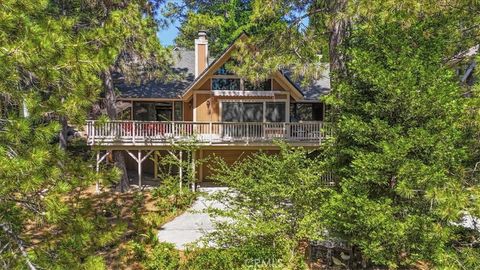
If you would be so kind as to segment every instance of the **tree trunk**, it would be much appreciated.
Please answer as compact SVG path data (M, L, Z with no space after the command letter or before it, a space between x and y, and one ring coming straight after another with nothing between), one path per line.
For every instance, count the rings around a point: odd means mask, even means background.
M346 62L346 58L344 50L344 43L346 39L349 26L350 22L348 16L346 12L348 0L333 0L331 3L330 13L332 15L329 27L330 32L329 41L329 56L330 70L334 84L343 78L347 77Z
M111 120L115 120L117 115L116 112L116 95L115 90L113 84L112 73L111 69L108 69L102 72L103 83L105 90L105 98L104 103L108 116ZM119 169L122 175L119 182L117 186L117 190L121 192L126 192L129 188L129 183L126 166L124 155L121 151L113 151L113 158L115 166Z
M68 143L68 138L67 140L68 134L68 124L67 120L65 116L60 116L59 118L59 122L61 126L61 129L59 133L59 145L61 149L66 150Z
M341 81L348 79L347 65L346 64L347 61L345 53L345 43L350 25L350 20L348 15L346 14L347 10L348 0L331 0L329 11L331 19L328 25L329 31L329 55L330 77L331 87L333 90L333 94L338 98L340 98L340 93L336 89ZM341 113L338 108L334 107L329 108L328 121L336 122Z

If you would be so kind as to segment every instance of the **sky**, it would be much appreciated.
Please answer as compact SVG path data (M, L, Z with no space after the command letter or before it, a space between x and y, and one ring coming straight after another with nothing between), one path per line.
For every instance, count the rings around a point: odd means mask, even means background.
M168 27L157 32L157 36L160 41L162 45L167 46L174 45L174 40L175 38L178 34L178 28L180 24L178 20L176 20L172 23L169 23ZM169 3L175 3L177 4L182 2L179 0L166 0L165 5ZM158 14L160 20L164 18L162 14L162 8L161 7Z
M157 32L157 36L159 39L162 45L166 46L173 45L175 37L177 36L179 31L178 30L179 22L177 21L172 24L170 24L168 28L164 29L161 30Z

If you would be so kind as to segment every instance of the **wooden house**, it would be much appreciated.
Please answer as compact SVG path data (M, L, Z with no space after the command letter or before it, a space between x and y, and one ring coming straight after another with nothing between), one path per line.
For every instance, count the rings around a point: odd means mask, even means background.
M200 31L193 50L175 49L173 55L175 61L173 69L181 79L170 81L159 79L144 82L140 85L130 84L118 79L115 86L119 91L118 105L122 109L119 113L121 120L105 122L88 121L88 144L98 152L97 163L103 160L111 150L124 150L129 170L136 170L140 184L143 174L157 175L156 155L168 154L176 144L193 139L198 147L192 158L203 159L212 155L219 156L229 163L260 150L275 154L278 150L277 140L282 140L294 146L315 148L321 144L328 132L328 126L324 124L325 108L318 98L329 91L330 85L328 75L304 88L287 76L288 72L280 70L271 75L269 79L259 83L251 83L236 75L224 65L230 60L239 39L245 38L245 34L240 35L226 50L212 62L209 57L207 33ZM209 164L204 164L195 169L198 182L210 180ZM172 153L178 156L183 153Z

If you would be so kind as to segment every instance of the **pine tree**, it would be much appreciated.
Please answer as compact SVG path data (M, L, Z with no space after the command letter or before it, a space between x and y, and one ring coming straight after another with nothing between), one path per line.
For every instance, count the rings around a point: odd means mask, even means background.
M41 259L32 256L31 244L24 234L29 222L54 224L63 221L72 210L63 200L70 192L91 185L95 179L104 176L95 174L90 166L90 162L68 150L66 137L67 125L83 126L92 105L97 102L103 89L101 72L115 66L125 71L133 70L127 61L120 61L119 55L139 55L144 59L153 60L158 72L168 65L168 54L160 46L156 36L156 27L147 1L28 1L6 1L0 2L0 94L9 111L3 111L0 127L0 205L0 260L5 268L21 268L26 266L33 270ZM51 259L60 254L47 254ZM55 260L47 260L50 266Z
M230 43L244 31L249 32L252 30L249 18L252 12L251 0L236 0L222 1L214 0L212 1L176 1L165 7L163 13L166 18L170 20L175 20L180 22L179 33L175 40L175 45L180 47L192 49L194 45L192 42L197 36L199 30L206 30L208 33L210 54L215 57L230 45Z
M327 168L335 173L339 181L338 186L316 211L317 221L310 224L320 232L328 232L322 237L339 237L346 240L370 262L395 268L424 264L440 268L477 268L479 264L477 242L480 236L478 232L458 225L468 215L478 216L479 210L478 195L480 187L472 172L479 150L469 150L478 146L470 136L479 134L472 122L472 112L478 115L478 96L472 94L468 100L449 59L479 42L479 5L468 1L451 1L447 4L411 0L398 2L367 1L254 1L251 19L258 29L237 53L238 65L234 70L240 75L254 80L267 76L274 70L287 67L308 80L319 75L318 69L328 62L332 80L332 91L325 101L331 105L330 119L334 120L335 134L323 153ZM251 183L253 189L262 189L261 183ZM310 20L303 28L305 17Z

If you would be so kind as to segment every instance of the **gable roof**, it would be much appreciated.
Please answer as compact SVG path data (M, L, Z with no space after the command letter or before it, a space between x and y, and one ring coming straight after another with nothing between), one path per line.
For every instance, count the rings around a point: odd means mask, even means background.
M180 78L175 80L166 80L159 78L149 80L145 80L138 84L126 82L121 74L114 74L114 85L119 91L119 98L166 99L178 99L188 97L194 87L205 80L209 72L214 69L219 68L225 59L234 49L235 42L239 39L245 38L247 35L244 31L214 60L209 62L206 69L195 79L195 51L182 48L175 48L173 51L173 59L172 72L180 76ZM294 81L290 78L292 73L288 70L279 71L274 74L281 84L291 90L294 95L299 99L310 100L318 100L319 97L329 92L330 88L329 70L327 68L321 78L306 86L302 86L301 80Z
M235 44L238 40L246 38L247 34L243 32L220 54L221 55L205 68L205 69L185 90L182 97L189 97L193 88L198 85L203 84L207 78L208 74L212 71L218 69L228 58L230 54L235 48ZM295 84L281 72L277 72L276 74L281 81L278 83L284 84L298 97L303 97L303 94L297 86L296 84Z
M173 52L173 61L172 72L175 74L180 75L180 78L175 80L166 80L159 78L143 81L138 84L125 82L122 74L118 73L114 74L114 81L115 87L120 91L120 98L164 98L168 99L175 98L179 99L183 92L195 79L194 72L195 74L195 52L190 50L176 48Z
M298 78L298 80L294 81L290 78L293 78L291 71L287 69L282 71L287 79L291 80L293 84L295 84L298 89L300 89L303 94L305 100L319 100L320 97L329 93L331 88L330 82L329 71L329 65L325 65L325 66L319 79L313 80L307 85L302 85L302 80L305 78Z

